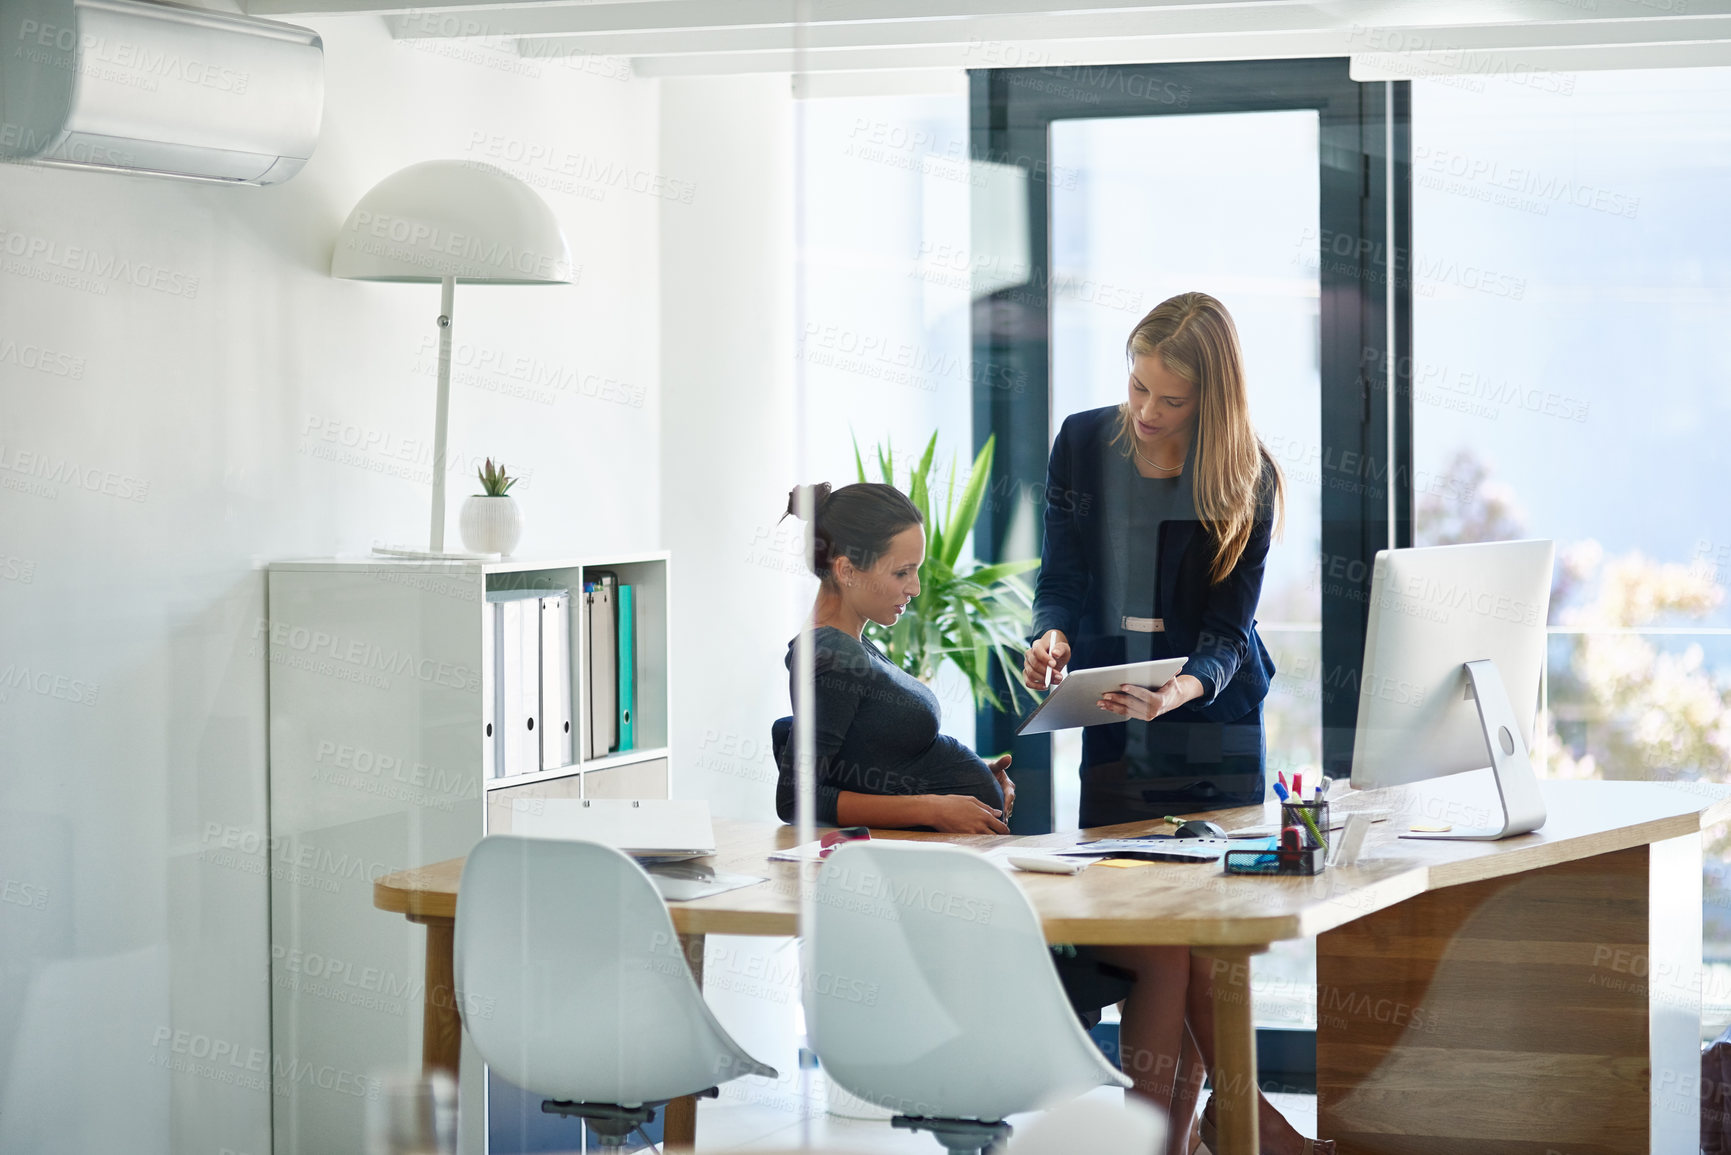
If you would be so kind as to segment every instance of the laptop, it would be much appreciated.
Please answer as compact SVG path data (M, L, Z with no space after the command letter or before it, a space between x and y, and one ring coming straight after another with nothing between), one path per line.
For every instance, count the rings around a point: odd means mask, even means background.
M717 847L709 808L706 800L517 798L512 800L511 833L525 837L593 841L613 847L641 860L672 861L714 855Z

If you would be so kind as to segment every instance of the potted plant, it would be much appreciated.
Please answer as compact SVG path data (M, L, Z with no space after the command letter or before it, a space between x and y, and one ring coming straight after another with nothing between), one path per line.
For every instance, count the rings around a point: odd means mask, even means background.
M930 684L944 660L952 661L968 679L976 705L990 704L998 710L1016 709L1020 694L1028 693L1021 685L1022 654L1032 619L1032 595L1021 575L1040 566L1037 558L986 565L971 562L965 572L958 572L959 556L980 512L994 452L994 437L981 448L957 502L954 460L942 509L933 508L930 477L937 436L935 432L910 474L907 494L922 514L927 541L926 555L919 572L921 591L892 628L868 623L865 635L904 671ZM896 485L893 452L880 446L876 452L883 483ZM1002 702L990 679L995 666L1009 688L1009 704ZM856 440L854 447L859 481L868 480Z
M472 552L510 555L521 537L522 525L520 510L508 491L517 479L508 476L502 463L496 468L489 457L477 473L484 492L467 498L460 512L459 527L465 547Z

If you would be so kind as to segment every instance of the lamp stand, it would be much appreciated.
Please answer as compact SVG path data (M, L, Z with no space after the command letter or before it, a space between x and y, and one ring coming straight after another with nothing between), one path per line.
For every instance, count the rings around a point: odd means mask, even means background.
M499 554L444 550L447 464L448 410L449 402L455 277L447 274L441 281L441 312L437 320L439 331L439 350L432 474L432 501L428 551L375 546L373 552L383 556L424 559L465 559L498 560Z
M445 275L441 281L441 313L437 320L439 331L439 351L433 461L430 549L436 554L444 550L448 417L455 276Z

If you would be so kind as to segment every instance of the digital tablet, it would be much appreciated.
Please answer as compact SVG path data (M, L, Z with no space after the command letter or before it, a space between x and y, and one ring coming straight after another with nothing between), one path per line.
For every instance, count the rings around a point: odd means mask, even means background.
M1018 727L1017 734L1037 734L1078 727L1124 722L1123 716L1099 708L1096 703L1105 692L1118 690L1125 683L1154 689L1176 676L1187 662L1187 658L1171 658L1112 666L1077 669L1066 672L1063 679Z

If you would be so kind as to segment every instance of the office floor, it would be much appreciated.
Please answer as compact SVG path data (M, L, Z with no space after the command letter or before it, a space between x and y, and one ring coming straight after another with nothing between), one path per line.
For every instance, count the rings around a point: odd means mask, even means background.
M734 1096L699 1104L698 1149L704 1151L797 1150L806 1140L814 1147L844 1151L852 1155L937 1155L942 1150L929 1135L892 1130L887 1121L840 1118L823 1112L821 1079L813 1078L813 1093L806 1101L815 1103L817 1109L801 1112L798 1093L754 1097ZM1316 1104L1315 1096L1275 1094L1270 1098L1302 1134L1314 1135ZM1121 1098L1122 1092L1107 1087L1090 1094L1107 1099Z

